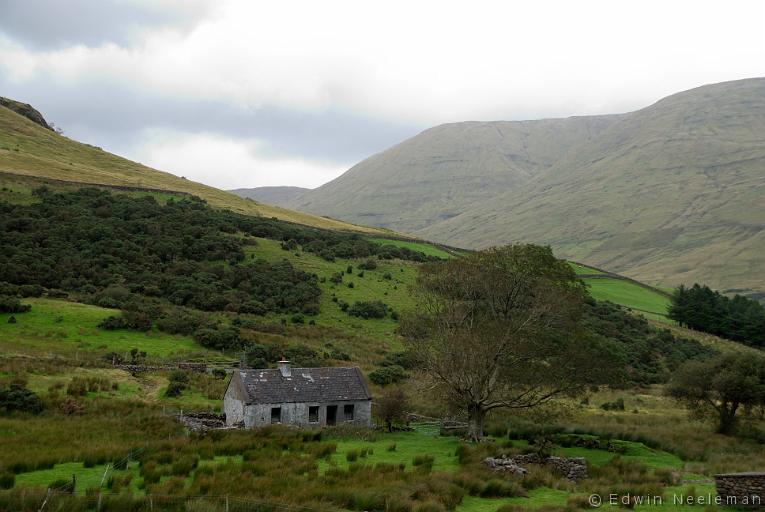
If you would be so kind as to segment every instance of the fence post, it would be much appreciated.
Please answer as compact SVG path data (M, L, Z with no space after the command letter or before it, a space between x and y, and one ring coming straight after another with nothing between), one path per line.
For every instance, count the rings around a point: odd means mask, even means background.
M229 512L229 498L227 494L225 497L225 511L228 512Z

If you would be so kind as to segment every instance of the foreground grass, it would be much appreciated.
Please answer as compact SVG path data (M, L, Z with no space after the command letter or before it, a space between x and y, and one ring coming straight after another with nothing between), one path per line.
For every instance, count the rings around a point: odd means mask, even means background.
M71 482L73 477L75 481L75 494L82 495L89 489L99 489L107 491L108 476L120 476L131 474L131 484L138 480L138 462L130 462L127 470L116 470L112 467L105 464L98 465L91 467L85 467L83 463L77 462L56 464L53 468L20 474L16 475L16 487L49 487L51 483L60 480ZM139 492L138 488L133 486L132 492Z
M433 472L446 472L455 471L459 466L456 451L459 444L457 437L431 436L415 432L403 432L399 433L381 434L371 441L356 439L341 440L337 442L337 452L326 461L322 463L322 468L333 467L347 469L351 463L348 459L348 454L361 453L364 449L370 452L366 455L352 462L364 464L371 464L384 463L397 465L402 464L408 469L412 469L415 456L428 455L434 457Z

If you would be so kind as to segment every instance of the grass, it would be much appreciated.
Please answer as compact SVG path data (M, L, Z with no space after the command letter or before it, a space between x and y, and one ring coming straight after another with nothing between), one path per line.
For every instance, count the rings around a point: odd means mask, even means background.
M372 449L373 453L357 458L356 463L373 465L378 463L399 464L405 464L408 470L412 468L412 462L417 455L430 455L434 457L433 472L447 472L456 471L459 466L456 451L458 444L457 438L451 437L430 436L416 432L404 432L400 433L380 434L374 441L368 441L357 439L337 440L337 452L326 461L321 463L321 469L325 471L326 467L334 466L345 469L351 464L347 459L347 454L354 450L359 452L364 449ZM395 450L388 449L395 443Z
M293 211L248 200L227 192L160 171L106 152L99 148L78 142L45 129L6 108L0 108L0 171L19 175L36 177L48 180L126 187L134 187L182 192L198 196L207 201L211 206L228 209L250 215L260 215L321 228L362 232L372 234L387 234L387 230L365 227L331 219Z
M312 318L318 326L330 327L343 332L352 338L344 341L342 348L348 351L356 362L367 362L381 358L388 350L401 350L402 346L394 334L398 323L389 316L383 319L362 319L350 316L340 309L341 300L351 305L357 301L381 300L399 313L415 307L415 301L408 289L416 280L417 268L414 263L396 260L379 260L376 270L364 270L364 277L359 277L358 260L339 259L329 262L311 253L282 250L278 241L258 238L256 246L245 246L249 258L253 256L271 261L287 259L300 269L316 274L323 282L319 283L322 293L320 300L320 314L305 318L306 323ZM335 285L329 279L334 273L343 273L343 282ZM348 265L353 266L353 275L346 272ZM391 278L385 279L384 274L389 274ZM353 289L347 286L353 281ZM332 300L333 295L337 298L337 303ZM283 316L271 315L272 319Z
M124 475L128 473L132 474L131 486L136 490L135 484L138 479L138 462L130 462L127 470L117 471L112 468L107 471L107 466L104 464L86 468L82 462L68 462L55 465L54 468L24 473L16 474L16 487L48 487L53 481L60 480L71 481L74 475L76 484L75 493L79 495L84 494L87 489L96 488L106 489L108 477L112 475Z
M383 245L392 245L398 247L402 247L421 252L427 255L445 259L453 258L453 254L434 245L424 242L409 241L383 238L374 238L369 238L370 241Z
M578 263L573 262L569 262L569 264L574 271L578 275L601 275L604 273L600 271L591 267L586 266Z
M9 313L0 314L0 347L5 355L19 354L52 355L73 356L76 360L80 354L85 355L91 352L115 352L126 355L134 348L144 351L151 357L170 358L207 354L206 350L200 347L189 336L170 335L158 332L143 333L126 330L109 331L96 327L104 318L119 313L115 310L61 300L42 298L29 298L22 301L33 306L30 312L14 315L18 323L8 323Z
M630 281L616 278L598 278L584 278L590 293L596 300L609 301L626 307L644 315L648 318L672 323L666 316L670 301L668 297L660 293Z

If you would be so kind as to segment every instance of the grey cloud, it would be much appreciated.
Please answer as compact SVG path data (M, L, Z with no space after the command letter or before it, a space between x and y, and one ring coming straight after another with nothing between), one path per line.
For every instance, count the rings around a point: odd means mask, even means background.
M120 0L0 0L0 32L34 49L52 49L64 46L81 44L94 47L109 41L124 46L129 45L136 31L143 28L169 26L184 29L190 28L207 13L207 6L199 0L184 2L182 7L156 6L143 3Z
M22 84L16 84L6 81L0 72L0 94L32 104L49 120L64 129L68 136L116 151L127 150L137 142L142 130L148 128L163 128L192 133L207 132L229 137L262 139L267 145L257 151L262 156L287 156L333 162L356 162L418 133L426 127L394 124L336 111L311 113L267 106L259 109L243 109L219 102L191 101L138 94L128 89L90 82L69 87L53 86L43 78Z

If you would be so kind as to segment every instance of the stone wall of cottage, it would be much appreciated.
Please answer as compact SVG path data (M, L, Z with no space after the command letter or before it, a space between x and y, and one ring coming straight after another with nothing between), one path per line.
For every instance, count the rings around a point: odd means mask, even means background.
M245 405L243 417L245 429L265 426L272 423L272 411L275 407L280 409L280 419L279 423L304 427L319 426L327 426L327 409L332 406L336 406L336 424L348 423L359 426L368 427L372 425L371 400L348 401L313 403L295 403L255 404ZM347 421L344 416L344 405L354 405L353 420ZM315 422L310 421L309 409L313 406L318 407L318 416Z
M765 507L765 472L748 472L746 473L721 474L715 475L717 491L721 504L730 506L747 507Z

